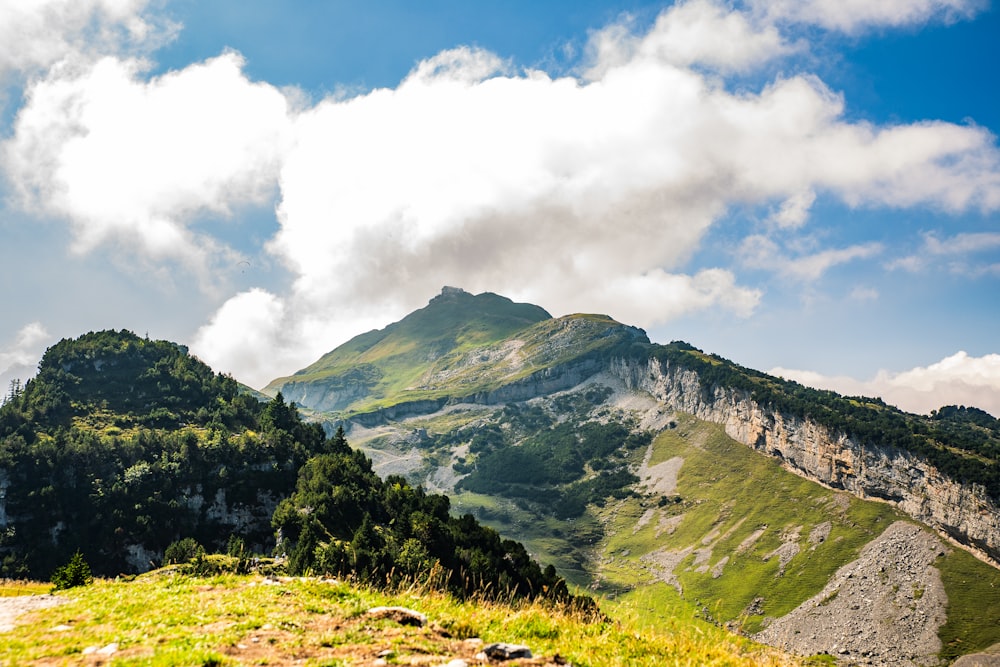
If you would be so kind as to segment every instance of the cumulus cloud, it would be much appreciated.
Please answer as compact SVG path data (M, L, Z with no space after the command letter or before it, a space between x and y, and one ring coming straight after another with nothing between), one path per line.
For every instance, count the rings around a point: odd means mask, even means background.
M881 370L871 380L859 380L845 376L827 376L809 371L780 368L773 368L769 373L813 387L832 390L845 395L879 396L888 403L910 412L925 414L946 405L965 405L980 408L995 416L1000 415L1000 354L987 354L981 357L970 356L965 351L961 351L926 367L919 367L897 373Z
M115 55L73 68L54 66L31 84L1 159L23 205L69 221L78 252L122 244L150 262L181 262L209 282L207 266L232 252L192 221L277 199L276 232L266 248L289 271L293 282L288 291L250 291L234 296L198 334L194 349L202 358L247 380L288 373L372 322L383 324L421 305L445 284L524 297L557 313L602 309L614 317L646 327L706 308L720 308L738 318L751 314L763 295L724 267L691 266L710 228L741 206L771 208L770 230L775 236L805 226L817 195L857 206L930 206L949 211L1000 209L1000 156L994 136L981 127L936 122L881 126L846 119L844 98L811 74L778 77L762 88L730 90L724 77L749 72L804 48L781 31L784 24L808 22L841 30L902 20L858 5L854 24L823 17L827 2L809 2L807 12L782 3L770 14L754 4L742 10L717 0L686 0L667 8L647 30L622 22L594 34L582 75L554 77L541 70L524 70L486 50L459 46L421 61L398 86L303 105L270 85L248 80L241 57L233 52L157 77L147 76L140 60ZM756 235L743 244L748 266L765 266L765 251L777 251L781 273L802 280L816 280L833 266L878 255L878 243L790 253L775 239Z
M3 161L22 207L68 219L74 230L74 250L85 253L106 242L126 246L155 262L179 261L207 278L212 261L221 258L230 264L235 256L211 236L195 233L187 226L201 214L229 215L236 206L265 202L274 195L279 159L287 139L288 105L285 97L271 85L250 82L242 72L243 60L237 53L226 53L216 58L145 81L140 61L105 57L82 73L54 71L28 89L26 103L16 118L13 137L4 145Z
M667 63L680 66L702 66L723 72L742 72L751 70L765 63L803 48L802 44L789 44L774 25L763 21L755 21L753 16L714 0L688 0L676 3L659 15L652 29L643 35L636 34L628 20L607 27L592 34L589 46L593 63L587 75L590 80L601 78L610 68L636 60Z
M23 383L33 376L47 344L52 341L52 337L40 322L32 322L21 328L12 341L0 348L0 397L6 397L11 380L19 380Z
M691 276L682 271L710 228L734 205L783 202L778 228L801 226L818 190L859 206L936 206L949 209L995 208L1000 204L999 157L992 135L980 128L936 123L882 127L844 120L844 101L813 76L779 79L755 94L730 92L716 80L665 59L651 58L633 45L615 49L606 45L598 79L552 78L539 70L511 74L509 64L476 49L459 48L421 64L396 89L382 89L348 99L327 99L294 118L295 142L281 165L280 230L268 246L298 278L288 299L291 317L312 322L311 330L323 331L314 313L362 302L381 302L385 312L403 313L422 304L445 283L530 297L556 313L606 306L611 315L646 327L701 308L722 307L740 317L751 312L761 296L725 270ZM815 280L832 266L880 254L880 244L868 243L783 258L781 272L801 280ZM601 35L603 40L650 40L670 22L662 19L645 36Z

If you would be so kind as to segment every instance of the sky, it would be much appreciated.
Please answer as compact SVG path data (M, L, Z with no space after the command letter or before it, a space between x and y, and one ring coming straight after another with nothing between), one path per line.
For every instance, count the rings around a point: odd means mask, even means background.
M981 0L850 0L508 1L124 0L0 0L0 387L31 378L46 347L93 330L122 329L184 344L210 366L256 388L298 370L357 334L384 326L423 306L446 285L538 304L553 314L602 313L645 330L654 342L681 340L749 367L850 395L876 396L917 414L950 404L975 405L1000 417L1000 10Z

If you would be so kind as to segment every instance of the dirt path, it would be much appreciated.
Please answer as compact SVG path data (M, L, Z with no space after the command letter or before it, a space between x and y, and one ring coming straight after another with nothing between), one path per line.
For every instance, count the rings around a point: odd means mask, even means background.
M43 595L0 597L0 632L7 632L13 629L17 618L22 615L36 610L54 606L67 602L67 598L47 594Z

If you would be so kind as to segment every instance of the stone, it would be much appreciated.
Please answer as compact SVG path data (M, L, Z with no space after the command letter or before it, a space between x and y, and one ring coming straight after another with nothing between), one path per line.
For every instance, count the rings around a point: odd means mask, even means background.
M492 643L485 646L482 652L487 658L495 660L509 660L519 658L531 658L532 654L528 646L505 643Z
M390 619L402 625L411 625L419 627L423 627L427 622L427 617L423 614L414 610L403 607L389 607L381 606L369 609L366 613L367 616L376 619Z

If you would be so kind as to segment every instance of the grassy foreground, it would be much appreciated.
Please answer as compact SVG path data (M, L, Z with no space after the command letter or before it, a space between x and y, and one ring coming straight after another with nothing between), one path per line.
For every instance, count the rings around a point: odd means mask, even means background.
M535 603L460 602L444 594L415 589L389 594L334 581L226 575L203 579L162 570L130 581L103 581L59 593L65 603L21 616L15 628L0 635L0 665L60 664L171 665L370 665L381 656L391 665L443 665L458 657L476 665L475 655L482 647L473 637L488 643L501 641L529 645L535 658L504 663L514 665L640 666L645 665L791 665L797 663L777 651L748 642L701 622L668 622L656 629L642 628L628 621L597 621ZM383 606L405 606L427 615L428 624L420 628L366 615L368 608Z

